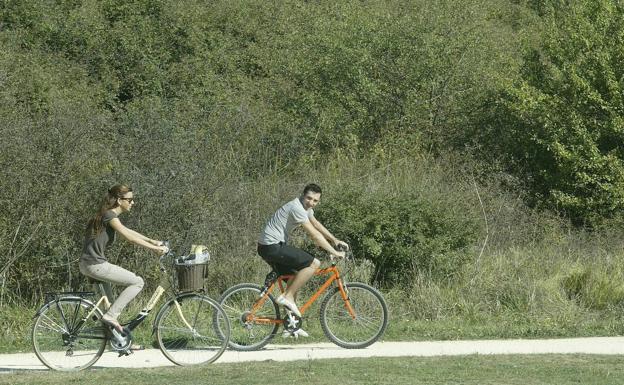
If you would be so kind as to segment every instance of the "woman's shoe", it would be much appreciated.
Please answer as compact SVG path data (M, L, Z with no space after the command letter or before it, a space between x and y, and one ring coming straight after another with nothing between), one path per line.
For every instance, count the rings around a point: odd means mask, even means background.
M124 329L118 321L111 317L107 315L103 315L101 318L101 322L114 329L121 334L125 334L125 330Z

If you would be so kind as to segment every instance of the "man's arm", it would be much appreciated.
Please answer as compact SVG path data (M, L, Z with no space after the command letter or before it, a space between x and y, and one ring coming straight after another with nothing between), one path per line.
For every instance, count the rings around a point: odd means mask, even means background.
M310 219L310 223L321 233L323 237L329 241L335 247L342 245L348 250L348 244L338 239L329 232L316 218L312 217Z
M302 226L307 233L316 245L320 247L328 252L333 255L340 257L344 257L345 252L335 250L325 237L313 224L311 220L302 224Z
M310 222L314 227L314 228L320 232L324 238L330 242L331 244L335 246L338 239L331 234L316 218L312 217L310 218Z

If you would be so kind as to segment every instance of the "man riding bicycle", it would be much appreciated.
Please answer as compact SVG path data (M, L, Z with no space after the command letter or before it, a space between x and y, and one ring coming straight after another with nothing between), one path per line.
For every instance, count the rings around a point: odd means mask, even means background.
M304 187L301 196L296 198L280 207L267 222L259 238L257 251L260 256L280 274L292 274L296 275L289 282L286 291L276 299L277 303L287 308L294 314L300 317L301 314L296 304L296 295L299 289L313 277L315 271L320 267L320 261L305 251L287 244L289 233L295 228L301 225L317 246L329 252L332 257L344 258L346 252L336 250L335 247L341 247L348 250L348 245L331 234L314 216L314 208L320 201L322 191L319 185L309 184ZM308 337L307 333L300 328L294 336Z

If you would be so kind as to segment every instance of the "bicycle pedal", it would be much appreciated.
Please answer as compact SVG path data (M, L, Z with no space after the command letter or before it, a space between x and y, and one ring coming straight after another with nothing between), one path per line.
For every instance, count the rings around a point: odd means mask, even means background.
M118 352L118 357L127 356L134 353L131 349L127 349Z

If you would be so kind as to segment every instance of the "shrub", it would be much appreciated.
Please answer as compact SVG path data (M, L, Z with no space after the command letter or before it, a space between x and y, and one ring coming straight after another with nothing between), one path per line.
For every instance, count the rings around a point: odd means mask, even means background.
M362 191L353 191L333 197L319 215L322 222L344 237L351 246L355 256L371 260L375 266L372 281L388 286L408 282L413 278L413 274L422 274L437 280L449 279L458 273L467 261L466 248L475 241L477 232L476 225L471 218L449 209L450 202L435 202L413 193L407 193L389 197L382 194L364 195Z

